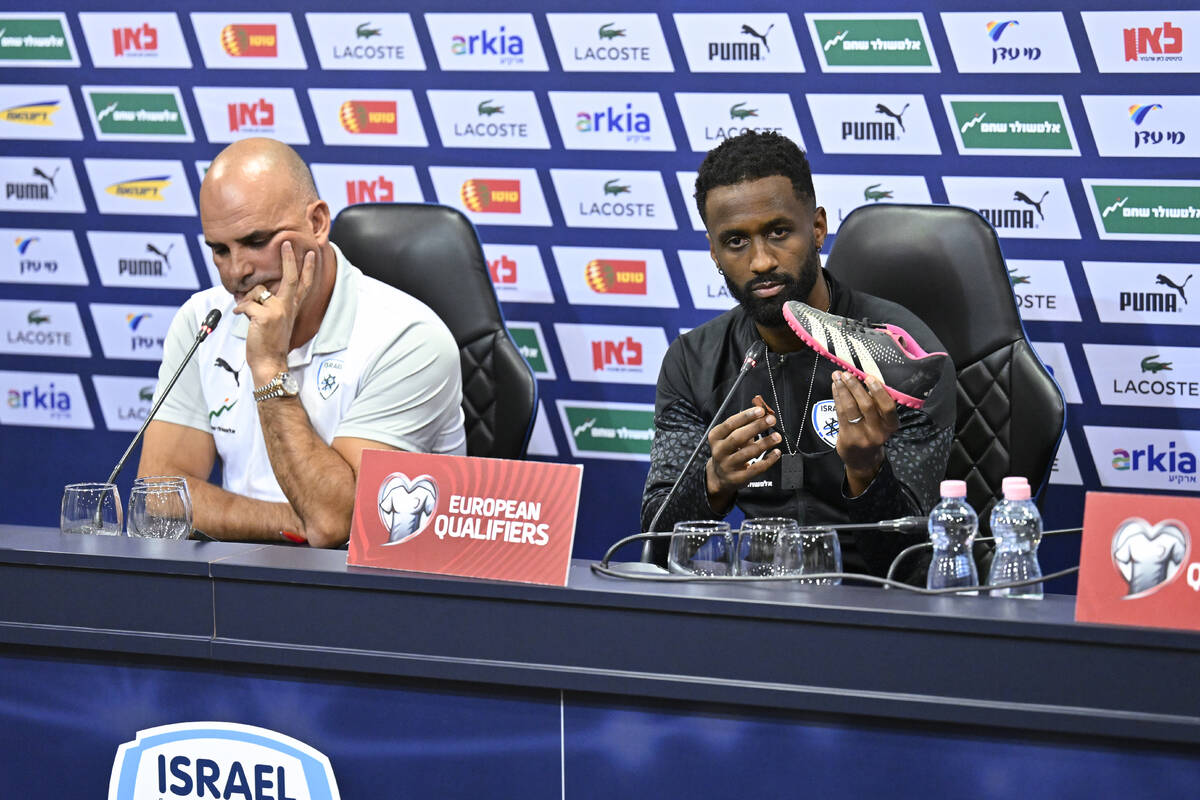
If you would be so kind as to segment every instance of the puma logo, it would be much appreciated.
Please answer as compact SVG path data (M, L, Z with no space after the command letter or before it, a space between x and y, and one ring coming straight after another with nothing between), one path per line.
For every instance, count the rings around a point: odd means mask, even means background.
M170 268L169 253L173 247L173 243L168 247L165 252L160 250L152 243L147 243L146 250L157 255L166 263L168 268Z
M1037 210L1039 216L1044 222L1044 216L1042 212L1042 203L1050 191L1046 190L1038 201L1033 201L1031 198L1020 191L1015 191L1013 199L1032 206Z
M1156 284L1169 286L1179 292L1180 296L1184 300L1185 306L1188 302L1184 290L1184 288L1193 275L1189 274L1182 284L1176 284L1169 278L1161 273L1156 276Z
M902 131L906 132L902 117L910 105L906 103L899 113L891 111L886 105L880 103L875 106L876 113L883 114L896 120Z
M774 24L772 24L767 28L765 33L760 34L753 28L749 25L743 24L741 28L741 34L750 35L755 38L759 39L768 53L771 51L767 42L767 38L774 26Z
M234 377L235 385L240 386L240 381L238 372L231 367L223 358L217 357L214 362L215 366L219 367L228 372Z
M38 167L34 167L32 171L35 176L42 178L50 183L52 189L56 192L55 178L60 168L55 169L53 175L48 175Z

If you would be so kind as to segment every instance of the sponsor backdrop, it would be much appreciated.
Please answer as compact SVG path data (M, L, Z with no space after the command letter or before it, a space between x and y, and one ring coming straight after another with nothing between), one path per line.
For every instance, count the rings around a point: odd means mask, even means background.
M702 153L745 128L780 131L808 149L832 232L853 208L873 202L949 202L979 210L997 229L1029 334L1068 395L1069 425L1045 504L1049 526L1078 525L1087 488L1196 491L1200 425L1199 276L1200 12L1169 2L1131 12L1106 0L1061 3L1055 11L947 10L928 3L843 2L799 12L771 3L609 3L601 13L562 13L553 5L499 3L485 14L452 0L430 13L383 11L375 0L346 4L318 0L299 12L274 2L254 13L228 1L133 13L109 2L0 13L0 415L3 523L54 524L63 483L103 478L146 412L164 334L174 309L192 292L216 280L197 219L196 196L205 166L226 142L263 134L291 142L312 165L319 188L334 210L368 201L431 201L458 207L476 223L513 336L538 374L541 398L531 455L585 464L577 557L597 557L610 541L634 531L652 434L653 384L667 342L731 305L711 262L690 193ZM1047 541L1049 568L1074 560L1073 545Z

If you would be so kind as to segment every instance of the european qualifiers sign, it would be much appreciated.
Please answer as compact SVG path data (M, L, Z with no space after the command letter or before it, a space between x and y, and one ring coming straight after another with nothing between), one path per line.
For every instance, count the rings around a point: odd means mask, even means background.
M566 584L576 523L583 467L579 465L374 450L364 450L358 478L347 565L371 567L562 586Z

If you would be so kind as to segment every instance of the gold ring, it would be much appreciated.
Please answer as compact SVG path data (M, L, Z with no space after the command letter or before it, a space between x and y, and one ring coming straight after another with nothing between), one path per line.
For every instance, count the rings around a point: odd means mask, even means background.
M271 293L268 289L263 289L263 291L255 298L257 303L262 304L273 295Z

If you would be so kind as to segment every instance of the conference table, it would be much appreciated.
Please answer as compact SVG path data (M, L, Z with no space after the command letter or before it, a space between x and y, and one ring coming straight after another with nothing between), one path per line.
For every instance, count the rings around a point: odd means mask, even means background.
M573 561L565 588L347 567L345 552L284 546L63 535L49 528L0 525L0 787L5 797L100 797L108 783L118 747L149 727L213 719L266 728L300 740L328 757L343 797L748 797L769 791L789 797L1194 797L1200 778L1200 635L1178 631L1077 624L1073 597L1049 595L1040 601L919 595L864 586L630 581L593 574L588 561Z

